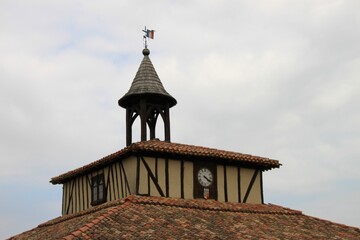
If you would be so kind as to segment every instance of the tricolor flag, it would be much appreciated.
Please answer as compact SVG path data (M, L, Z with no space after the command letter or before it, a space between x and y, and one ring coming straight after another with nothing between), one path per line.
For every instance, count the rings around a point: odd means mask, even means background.
M156 31L152 30L146 30L146 37L153 39L154 39L154 32Z

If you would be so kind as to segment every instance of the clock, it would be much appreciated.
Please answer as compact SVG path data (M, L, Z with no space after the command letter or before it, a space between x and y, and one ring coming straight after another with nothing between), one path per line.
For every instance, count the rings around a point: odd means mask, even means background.
M207 168L201 168L198 172L197 177L199 184L204 187L208 187L212 184L213 180L213 175L211 171Z

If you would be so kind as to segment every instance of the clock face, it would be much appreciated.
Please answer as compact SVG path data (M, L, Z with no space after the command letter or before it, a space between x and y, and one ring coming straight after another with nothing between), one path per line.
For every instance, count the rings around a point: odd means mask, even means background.
M200 184L204 187L208 187L212 184L213 180L213 175L211 171L207 168L202 168L198 171L197 178Z

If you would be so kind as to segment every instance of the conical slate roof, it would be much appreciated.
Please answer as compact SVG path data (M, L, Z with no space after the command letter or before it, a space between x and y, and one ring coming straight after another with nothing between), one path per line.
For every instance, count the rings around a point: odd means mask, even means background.
M135 77L129 90L118 102L120 106L125 108L133 103L138 101L141 98L151 99L153 101L161 103L169 103L169 107L176 105L177 101L166 91L161 82L159 78L149 57L150 52L146 47L143 51L144 57L137 72Z

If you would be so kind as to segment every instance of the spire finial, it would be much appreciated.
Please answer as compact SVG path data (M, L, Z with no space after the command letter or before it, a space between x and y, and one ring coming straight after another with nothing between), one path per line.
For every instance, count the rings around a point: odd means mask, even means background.
M142 52L144 56L148 56L150 54L150 50L148 48L144 48Z
M147 40L148 38L153 39L154 39L154 34L155 30L150 30L146 28L146 25L144 29L145 30L141 30L146 34L143 36L144 42L144 47L146 50L148 46L147 44ZM149 55L148 53L147 55Z

